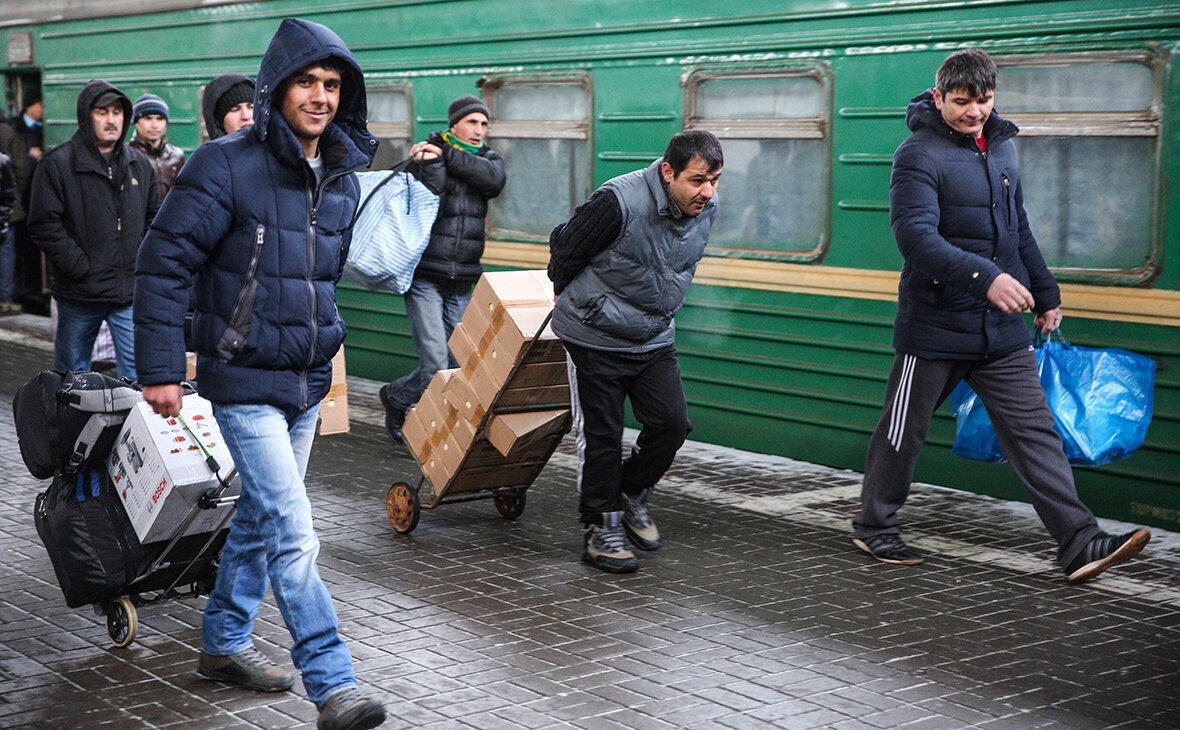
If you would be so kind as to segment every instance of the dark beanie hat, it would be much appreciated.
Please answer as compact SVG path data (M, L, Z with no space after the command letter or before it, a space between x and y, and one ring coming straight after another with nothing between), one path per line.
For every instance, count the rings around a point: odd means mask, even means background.
M466 116L472 113L478 112L484 114L490 121L490 110L483 100L473 95L465 95L456 99L449 105L448 112L448 125L453 126Z
M243 80L227 89L217 100L214 107L214 116L219 126L223 126L222 123L226 114L235 106L242 103L253 102L254 96L254 82L250 80Z
M21 111L24 112L30 107L42 102L42 97L39 90L31 90L24 93L23 103Z
M144 94L134 102L132 114L132 123L137 122L140 118L150 115L159 115L166 121L170 119L168 104L160 97L153 94Z

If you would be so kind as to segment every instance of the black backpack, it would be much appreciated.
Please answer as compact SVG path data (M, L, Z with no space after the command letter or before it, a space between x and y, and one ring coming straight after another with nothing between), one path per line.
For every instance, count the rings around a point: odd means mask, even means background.
M67 605L71 607L103 603L121 595L161 591L175 585L178 592L191 591L194 596L209 592L213 589L218 561L228 530L223 528L215 535L203 533L180 538L175 545L165 542L141 545L105 468L100 465L71 474L58 473L45 491L37 496L34 512L35 527L48 553ZM149 568L158 563L154 572Z
M52 477L57 472L74 474L85 468L99 465L108 455L127 415L134 404L143 400L140 391L133 385L95 372L44 370L19 388L12 402L19 445L23 460L33 476L40 479Z

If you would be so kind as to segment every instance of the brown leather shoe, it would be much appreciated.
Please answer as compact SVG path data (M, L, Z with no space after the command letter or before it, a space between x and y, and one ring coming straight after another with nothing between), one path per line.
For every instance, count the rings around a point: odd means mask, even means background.
M289 690L295 682L295 674L283 669L255 648L251 647L231 655L217 656L200 651L198 674L208 679L230 683L259 692L279 692Z

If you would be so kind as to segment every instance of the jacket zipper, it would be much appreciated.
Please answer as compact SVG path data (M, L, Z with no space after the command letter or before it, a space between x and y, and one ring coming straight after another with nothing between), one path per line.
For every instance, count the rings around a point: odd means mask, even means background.
M316 320L318 301L313 280L316 256L315 255L317 213L323 190L332 182L345 175L350 174L353 170L346 170L327 177L312 191L311 187L307 188L307 195L309 206L307 283L311 302L311 327L312 335L304 370L301 374L301 410L306 410L309 406L307 374L314 359L318 338L318 324Z
M244 280L229 320L231 326L235 326L241 313L250 284L254 280L264 240L265 227L261 224L256 227L256 235L255 242Z

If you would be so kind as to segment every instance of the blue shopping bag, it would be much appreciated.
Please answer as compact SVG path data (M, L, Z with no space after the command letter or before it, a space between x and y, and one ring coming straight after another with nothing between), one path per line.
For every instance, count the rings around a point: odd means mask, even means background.
M1152 417L1155 365L1151 359L1125 350L1113 348L1091 348L1071 345L1059 331L1057 341L1051 337L1042 341L1038 331L1036 358L1039 376L1055 419L1055 428L1061 436L1067 458L1075 465L1103 465L1130 456L1143 442ZM995 463L1005 459L982 402L965 382L960 382L950 397L956 420L956 437L952 452L962 457Z

